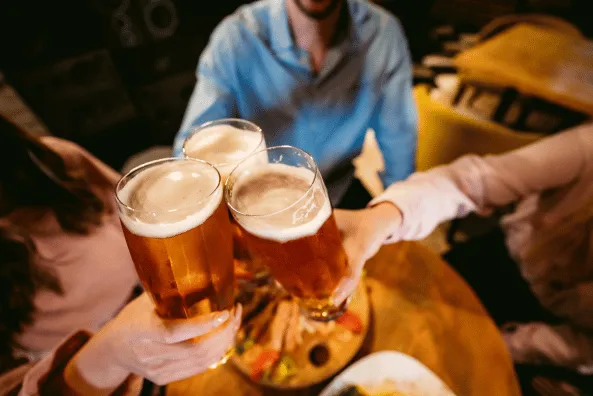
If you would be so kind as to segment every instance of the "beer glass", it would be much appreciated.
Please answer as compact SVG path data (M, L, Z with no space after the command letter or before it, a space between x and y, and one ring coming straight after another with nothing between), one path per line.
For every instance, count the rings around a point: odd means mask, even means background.
M206 162L191 159L167 158L150 162L135 168L121 178L116 187L116 199L126 241L140 279L145 289L151 296L157 312L163 319L185 318L223 310L232 310L234 302L234 278L232 248L232 233L227 209L223 199L223 189L220 176L216 168Z
M187 157L207 161L215 166L221 175L223 183L237 164L255 152L265 148L265 141L262 129L250 121L239 119L229 118L207 122L193 129L191 134L186 139L183 146L183 154ZM237 264L240 273L258 278L265 278L266 272L264 267L253 257L248 253L248 248L244 242L241 230L230 215L233 231L233 248L234 256L237 260Z
M312 319L322 321L333 320L344 312L348 302L336 305L331 298L340 281L348 275L350 270L325 185L313 158L302 150L288 146L270 147L257 153L243 161L235 168L226 181L225 198L233 216L244 231L246 241L252 254L257 256L268 268L270 273L284 289L299 300L304 314Z
M191 133L184 142L183 149L184 156L209 162L217 168L221 176L223 184L228 176L237 164L255 152L265 148L265 142L263 133L260 127L249 121L240 119L228 118L207 122L193 129Z

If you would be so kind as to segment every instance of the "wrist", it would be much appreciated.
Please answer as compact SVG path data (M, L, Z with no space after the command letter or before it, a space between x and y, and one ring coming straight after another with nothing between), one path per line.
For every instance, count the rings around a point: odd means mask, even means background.
M114 361L111 349L106 344L99 333L89 341L70 361L67 365L64 371L64 379L68 387L74 392L81 395L100 396L112 394L129 377L130 373Z
M370 208L373 218L383 223L387 223L390 228L395 228L401 226L403 219L403 215L401 211L398 206L393 203L389 201L384 201L375 205Z

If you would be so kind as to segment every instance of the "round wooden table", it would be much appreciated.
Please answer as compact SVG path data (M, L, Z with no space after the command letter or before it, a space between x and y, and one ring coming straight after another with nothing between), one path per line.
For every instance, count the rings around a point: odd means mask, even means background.
M367 272L366 281L371 303L371 326L363 347L355 359L380 350L396 350L414 357L431 369L459 396L479 395L484 396L521 395L511 359L499 332L470 288L437 254L417 243L406 242L384 247L366 266ZM187 395L317 395L328 382L311 388L288 392L263 388L250 381L236 370L230 363L214 370L169 385L167 391L168 396Z

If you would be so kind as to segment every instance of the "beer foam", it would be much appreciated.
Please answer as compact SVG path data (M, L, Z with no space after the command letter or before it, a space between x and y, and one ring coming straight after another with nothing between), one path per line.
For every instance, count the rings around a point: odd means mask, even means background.
M262 139L261 133L242 129L229 125L213 125L202 130L190 136L184 145L184 152L186 156L206 161L218 167L222 165L227 165L231 166L227 173L229 173L236 164L254 152L259 146Z
M233 187L232 206L237 210L250 216L239 215L238 220L242 227L250 233L263 239L272 240L282 243L301 238L314 235L331 215L332 210L320 177L315 178L315 173L305 168L299 168L281 164L268 163L260 165L256 168L245 172Z
M219 182L219 177L216 171L202 163L189 161L182 161L164 162L142 171L128 182L117 194L120 201L135 210L120 209L122 222L130 232L140 236L155 238L165 238L175 236L198 226L205 222L219 206L222 199L222 186L217 186Z

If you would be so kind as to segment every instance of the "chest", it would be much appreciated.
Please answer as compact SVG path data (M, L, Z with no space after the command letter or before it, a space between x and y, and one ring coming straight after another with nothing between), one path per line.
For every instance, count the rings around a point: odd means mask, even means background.
M35 238L40 264L47 266L54 272L60 281L65 295L71 297L73 301L87 300L90 296L98 296L108 295L111 291L124 289L126 293L136 282L136 273L120 226L115 214L105 217L103 224L87 235L80 235L63 233Z
M268 51L259 51L256 61L242 62L238 68L239 104L241 115L250 116L264 112L279 116L288 115L294 118L301 118L332 119L342 115L346 112L361 115L371 112L378 98L376 87L379 76L375 76L367 64L366 57L358 53L344 53L336 50L328 52L325 57L324 64L318 73L313 72L310 56L302 51L295 51L278 54Z

